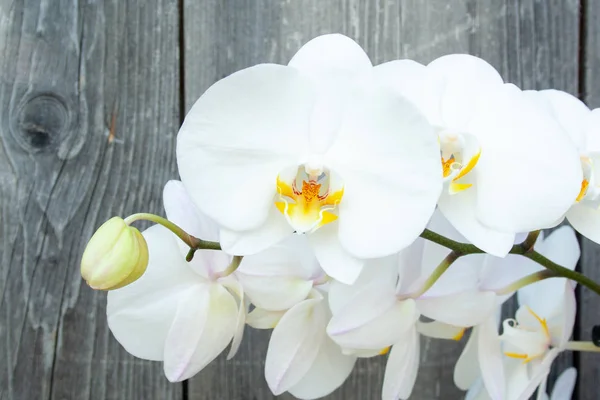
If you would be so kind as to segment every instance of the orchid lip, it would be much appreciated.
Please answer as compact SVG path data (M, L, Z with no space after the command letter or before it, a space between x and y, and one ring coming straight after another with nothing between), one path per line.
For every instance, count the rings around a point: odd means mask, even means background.
M338 216L335 212L343 196L343 187L335 191L331 191L331 172L322 168L317 168L313 165L306 164L298 167L296 174L291 183L278 176L277 181L277 190L280 200L275 202L276 208L281 212L297 234L312 233L324 225L337 220Z
M466 144L467 142L466 138L459 134L454 134L442 133L439 139L441 160L443 175L443 181L448 184L448 190L450 194L455 194L465 190L471 187L472 183L462 183L457 181L463 178L473 170L478 162L481 152L481 148L473 149L468 148Z

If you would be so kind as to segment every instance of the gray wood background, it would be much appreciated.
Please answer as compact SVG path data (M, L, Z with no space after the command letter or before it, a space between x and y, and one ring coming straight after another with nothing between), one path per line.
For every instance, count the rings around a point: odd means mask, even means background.
M136 211L162 213L161 192L167 179L176 178L175 139L180 121L198 96L215 81L237 70L263 61L285 63L304 42L321 33L341 32L357 40L376 63L408 56L424 63L446 53L463 52L478 55L492 63L507 80L526 88L558 88L578 95L593 107L600 107L600 0L149 0L0 0L0 287L0 400L126 399L259 400L272 398L262 375L268 332L249 331L236 358L228 363L222 357L189 382L170 385L162 375L162 364L140 361L127 354L110 335L105 318L105 294L91 291L79 277L79 260L86 242L98 225L113 215L127 215ZM462 395L452 384L452 367L463 344L426 341L422 347L421 368L413 399L459 399ZM386 361L383 357L359 361L349 381L328 399L376 399L379 395ZM580 370L576 399L598 399L600 355L569 355L562 357L560 367L573 364ZM588 290L580 290L576 338L589 341L591 325L600 324L599 299ZM600 247L584 239L580 270L600 281Z

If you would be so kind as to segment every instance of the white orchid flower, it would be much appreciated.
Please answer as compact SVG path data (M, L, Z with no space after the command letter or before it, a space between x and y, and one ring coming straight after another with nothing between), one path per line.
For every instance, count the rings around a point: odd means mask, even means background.
M539 396L540 400L572 400L573 392L576 384L577 374L577 370L573 367L569 367L562 372L556 380L550 397L546 392L545 387L546 385L544 381L543 387L540 388L540 392Z
M125 287L108 293L107 315L109 327L117 341L130 353L137 357L150 360L163 361L165 375L171 381L182 381L196 374L215 358L231 343L228 358L234 357L242 337L246 312L241 285L231 277L222 277L223 271L228 267L231 257L221 252L206 250L198 251L189 264L185 258L188 248L171 231L157 224L142 232L149 249L149 261L147 269L140 279ZM169 181L164 189L164 204L168 218L191 234L206 240L218 240L218 229L213 222L196 210L187 197L180 181Z
M459 258L452 267L424 294L419 290L441 260L447 255L447 251L437 244L418 239L416 243L398 255L370 261L355 284L350 286L334 281L331 286L329 300L333 315L327 330L330 337L350 354L367 357L385 353L391 348L386 368L382 395L383 399L407 399L412 392L419 364L419 332L434 337L460 340L465 328L481 323L493 312L496 297L495 293L482 291L477 288L477 276L467 272L474 269L470 264L475 260L468 257ZM428 323L418 322L421 314L436 321Z
M331 313L323 292L313 288L307 299L295 305L283 314L272 333L267 352L265 367L265 376L270 389L275 395L279 395L286 391L300 399L314 399L326 396L342 385L353 369L356 360L356 356L343 354L340 347L329 338L326 333L326 327L331 317Z
M543 106L513 85L505 84L496 70L483 60L469 55L454 54L439 58L425 66L409 60L394 61L377 66L382 72L375 74L397 92L411 99L425 113L438 132L445 187L437 205L445 216L468 241L490 254L501 257L508 253L518 232L527 232L554 225L570 207L580 190L582 175L577 152L567 135ZM401 76L411 76L411 81L402 80Z
M481 368L481 376L489 397L494 400L511 399L526 400L545 381L553 361L564 348L572 334L576 308L573 284L564 278L551 278L526 286L518 291L519 308L515 318L503 321L503 333L499 337L496 322L488 323L484 329L480 327L472 333L478 345L473 345L470 340L460 358L455 371L455 382L463 389L470 384L474 386L478 376L477 368ZM570 269L574 269L580 254L578 243L573 230L566 225L552 232L546 239L541 234L535 246L536 250L550 259ZM522 258L522 266L530 270L540 270L541 266L528 259Z
M537 92L532 91L528 93L539 101L545 104L571 138L578 150L583 174L579 193L566 216L573 227L582 234L591 240L600 243L600 108L591 111L584 103L575 97L565 92L556 90L545 90Z
M236 72L213 85L200 98L187 115L178 136L177 153L179 171L183 182L198 207L222 226L221 241L223 248L231 254L254 254L294 233L306 233L321 265L327 274L345 283L352 283L359 274L365 259L390 255L410 245L422 231L434 210L442 186L438 147L435 134L426 119L411 102L376 82L373 76L376 72L364 51L353 40L341 35L326 35L314 39L301 48L288 65L262 64Z

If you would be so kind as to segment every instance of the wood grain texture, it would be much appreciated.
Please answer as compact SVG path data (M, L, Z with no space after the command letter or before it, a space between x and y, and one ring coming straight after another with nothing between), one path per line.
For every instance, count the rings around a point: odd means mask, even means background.
M152 0L143 2L56 0L0 0L0 237L1 248L0 293L0 398L4 400L57 399L181 399L182 384L170 385L164 378L161 364L140 361L127 354L109 334L105 313L106 293L95 293L85 285L79 274L79 262L84 246L96 227L111 216L127 214L137 209L160 213L162 187L168 178L175 176L174 142L179 120L178 10L176 0Z
M399 58L411 58L426 63L444 54L460 52L478 55L492 63L507 80L528 89L553 87L576 93L578 81L578 1L492 0L409 0L399 1L377 0L320 0L274 1L260 0L243 3L232 0L184 0L185 110L189 109L197 98L215 81L240 69L262 62L287 63L300 46L317 35L336 32L348 35L362 45L375 64ZM189 400L224 398L235 400L271 398L263 377L264 357L269 333L249 331L242 348L234 360L228 363L222 358L189 382ZM412 399L459 398L461 394L452 383L453 365L463 345L423 340L420 372ZM385 357L360 361L348 381L327 399L362 399L379 397L385 366ZM572 364L572 356L562 357L559 369Z

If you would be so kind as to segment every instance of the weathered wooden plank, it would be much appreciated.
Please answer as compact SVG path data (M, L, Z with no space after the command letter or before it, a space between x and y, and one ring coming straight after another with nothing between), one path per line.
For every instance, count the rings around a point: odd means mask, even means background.
M257 1L241 4L233 0L186 0L184 10L185 78L185 106L187 110L204 90L217 80L239 69L261 62L286 63L302 44L319 34L335 32L343 33L357 40L365 49L375 63L406 57L426 62L446 53L464 52L480 55L496 66L505 78L526 88L544 88L555 87L575 93L577 88L578 2L554 0L549 2L508 0L502 1L489 0L471 1L462 0L406 1L327 0L311 1ZM246 337L241 351L234 361L227 363L222 358L190 382L189 399L229 398L233 399L270 398L262 374L268 333L251 331ZM413 398L457 398L460 392L452 385L452 367L461 346L427 340L423 347L420 373ZM378 398L386 359L380 358L361 361L347 383L329 398L334 399ZM566 366L573 361L567 355Z
M85 244L97 226L112 215L130 213L135 210L161 211L162 186L168 178L176 176L174 142L179 120L178 8L176 0L152 0L143 2L101 1L0 0L0 183L0 237L2 266L0 270L0 398L10 400L39 399L178 399L182 397L182 384L171 385L164 378L161 364L138 361L125 352L107 331L105 311L106 295L89 290L79 276L79 261Z
M584 25L582 48L583 61L582 70L582 81L580 85L582 98L590 108L600 108L600 28L599 24L600 18L600 4L596 1L584 1L585 5ZM591 353L580 353L578 357L578 370L579 376L578 399L592 399L598 397L598 382L600 378L600 355ZM591 340L591 330L594 325L600 325L600 300L596 294L583 288L579 288L579 314L577 322L581 340ZM600 281L600 246L583 237L582 244L583 256L580 264L581 272L588 276L596 281Z

